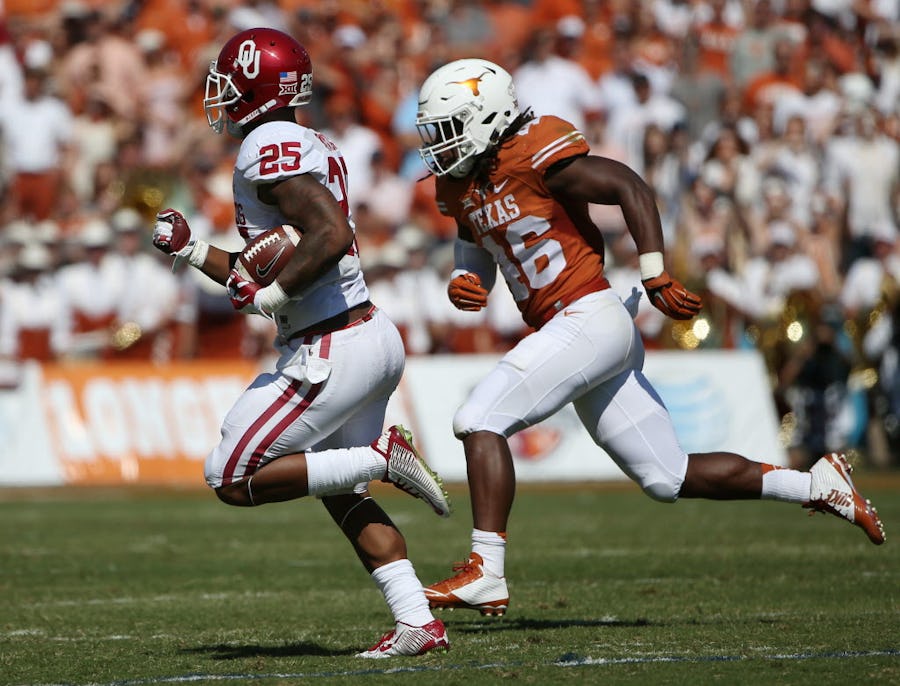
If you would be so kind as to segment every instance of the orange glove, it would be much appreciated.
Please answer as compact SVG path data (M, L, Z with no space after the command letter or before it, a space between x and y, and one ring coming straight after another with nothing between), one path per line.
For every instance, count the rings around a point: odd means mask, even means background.
M470 272L458 276L451 280L448 287L448 295L450 300L458 309L466 311L478 311L487 305L488 291L481 286L480 276Z
M670 318L680 320L689 320L700 312L702 305L700 297L689 291L678 281L669 276L665 270L659 276L641 281L653 305Z

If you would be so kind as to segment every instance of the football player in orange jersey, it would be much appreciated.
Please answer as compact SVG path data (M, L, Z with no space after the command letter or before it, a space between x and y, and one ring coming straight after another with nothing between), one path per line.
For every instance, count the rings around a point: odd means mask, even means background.
M484 308L498 266L526 322L537 330L520 341L473 390L455 415L452 428L464 445L473 513L472 549L468 560L455 568L458 574L425 589L432 607L471 608L486 614L504 614L509 600L504 567L507 522L515 491L514 468L507 437L542 420L571 402L594 441L652 498L668 503L681 498L740 499L763 498L803 504L805 508L834 514L860 526L875 545L884 542L883 527L875 509L855 490L844 455L825 455L807 472L778 468L729 452L687 453L680 447L667 409L642 372L645 351L629 311L604 278L604 239L587 214L589 203L619 205L639 252L642 283L653 304L670 318L688 320L701 310L701 300L665 271L663 233L652 190L628 166L591 154L582 134L561 118L520 113L511 76L498 65L479 59L461 59L439 68L426 79L419 94L417 125L423 141L419 154L436 177L436 199L441 212L456 219L455 267L448 290L451 302L464 311Z

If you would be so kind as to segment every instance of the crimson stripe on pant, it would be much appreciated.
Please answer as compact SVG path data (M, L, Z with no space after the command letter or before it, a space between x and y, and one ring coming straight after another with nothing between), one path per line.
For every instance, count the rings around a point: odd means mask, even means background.
M301 383L295 379L285 390L251 425L238 442L231 454L223 472L222 485L228 485L234 481L234 472L240 460L241 455L250 441L272 417L288 403L299 391Z
M271 404L244 434L232 452L223 474L223 485L227 485L245 476L255 473L258 464L265 452L287 427L306 411L321 390L323 383L314 384L300 401L263 439L254 449L243 473L235 478L234 473L244 450L251 440L274 415L291 402L298 393L303 384L294 379L277 400ZM331 345L331 334L325 334L320 341L319 358L328 359Z
M265 452L287 427L301 416L311 404L320 391L323 385L322 383L313 385L297 406L292 409L266 436L257 446L253 452L245 470L245 475L255 473L258 464Z

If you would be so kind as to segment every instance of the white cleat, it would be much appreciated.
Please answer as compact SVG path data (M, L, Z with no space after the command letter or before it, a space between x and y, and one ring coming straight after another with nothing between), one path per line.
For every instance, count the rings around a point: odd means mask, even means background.
M885 542L884 527L876 510L869 500L863 498L854 486L850 476L852 469L843 453L831 453L822 457L810 468L811 480L811 490L810 501L802 505L812 510L811 514L816 511L829 513L842 518L860 527L874 544L879 545Z
M506 612L509 602L509 595L505 577L499 577L484 569L482 557L476 553L471 553L469 559L465 562L454 565L453 570L459 572L454 576L426 587L425 594L432 609L454 609L458 608L479 610L483 616L502 616Z
M387 429L371 446L374 450L382 455L387 461L387 471L383 480L428 503L438 515L448 518L452 510L448 495L443 486L443 481L427 464L414 448L412 434L402 426L396 425Z
M398 622L394 630L384 634L374 646L367 650L356 655L358 657L372 659L379 659L398 656L414 656L421 655L434 650L445 651L450 649L450 643L443 623L440 619L436 619L420 628Z

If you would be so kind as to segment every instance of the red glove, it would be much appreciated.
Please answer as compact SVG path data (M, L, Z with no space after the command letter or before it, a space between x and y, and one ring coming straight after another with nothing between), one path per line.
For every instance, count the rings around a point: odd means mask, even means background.
M256 294L262 289L262 286L247 278L241 274L235 269L231 269L225 285L233 307L238 310L249 313L263 313L261 309L255 305Z
M466 311L478 311L487 305L488 291L482 287L480 277L476 274L469 272L458 276L451 280L448 287L448 295L450 300L456 308Z
M687 320L692 318L700 312L702 305L700 297L686 289L681 283L669 276L664 270L659 276L641 281L653 305L670 318L680 320Z
M166 254L174 254L186 257L194 243L192 239L190 227L181 212L169 208L157 214L152 239L153 245Z

